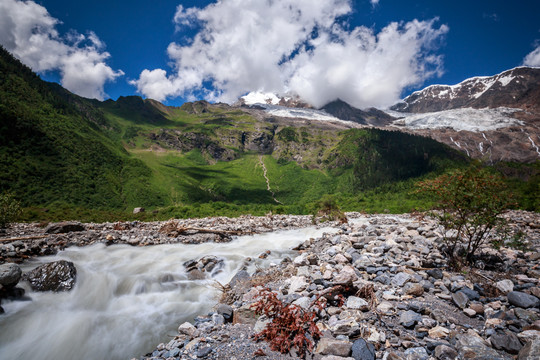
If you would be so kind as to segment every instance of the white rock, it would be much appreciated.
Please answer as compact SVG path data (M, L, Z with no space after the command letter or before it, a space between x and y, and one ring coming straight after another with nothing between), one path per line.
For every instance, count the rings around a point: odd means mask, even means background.
M308 287L308 283L306 282L306 278L303 276L292 276L288 281L290 285L289 287L289 291L292 292L300 292L304 290Z
M508 294L508 293L513 291L514 287L514 285L512 281L508 279L506 279L496 282L495 287L499 290L504 294Z

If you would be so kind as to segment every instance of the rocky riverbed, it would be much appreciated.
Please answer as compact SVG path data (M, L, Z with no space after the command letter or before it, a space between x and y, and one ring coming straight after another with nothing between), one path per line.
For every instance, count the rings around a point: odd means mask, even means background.
M367 215L348 213L349 224L333 224L338 233L309 240L296 248L297 254L251 273L240 270L229 284L223 287L223 296L212 312L198 316L191 321L179 325L178 332L140 359L291 359L300 357L294 350L286 354L273 351L265 341L256 342L253 336L268 325L272 319L256 314L253 308L262 290L268 288L284 304L293 304L316 315L313 320L322 335L306 358L321 359L540 359L540 214L518 211L507 214L513 229L522 234L521 250L503 246L501 250L486 249L473 267L464 267L459 272L448 267L447 258L441 250L441 235L436 223L423 215ZM59 231L34 224L18 224L0 238L0 255L3 261L14 262L60 250L71 245L82 246L98 242L131 244L137 246L177 242L228 241L234 232L257 232L311 225L311 217L283 216L251 217L247 216L237 219L216 218L159 223L78 224L85 228L75 232L49 234L44 232ZM211 276L220 261L210 257L185 262L185 268ZM311 306L322 298L326 299L323 307ZM268 253L261 247L260 257ZM206 233L202 229L218 231Z

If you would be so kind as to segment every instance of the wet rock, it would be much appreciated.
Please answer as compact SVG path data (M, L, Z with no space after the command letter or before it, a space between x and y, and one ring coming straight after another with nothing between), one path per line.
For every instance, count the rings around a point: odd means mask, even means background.
M419 314L411 310L409 310L401 313L399 321L399 323L403 325L404 327L409 328L413 327L417 323L422 320L422 316Z
M364 339L360 338L353 343L352 348L352 357L356 360L374 360L376 352L374 346L370 343L365 341Z
M77 271L73 263L65 260L58 261L42 265L31 271L23 275L23 280L29 281L31 288L35 291L51 291L55 292L71 290L75 284L76 280Z
M234 276L229 283L230 288L234 288L238 285L242 283L247 283L250 279L251 277L248 272L244 270L239 270Z
M523 346L518 338L515 334L508 332L503 333L495 334L489 338L492 345L495 349L502 350L512 354L518 354Z
M319 341L315 350L315 354L328 355L333 355L337 356L348 357L351 351L352 345L350 342L328 338L323 337Z
M201 271L197 269L196 269L189 271L187 274L187 279L190 280L202 280L206 279L206 274Z
M48 234L59 234L73 232L85 231L85 227L80 223L76 222L62 222L60 223L54 223L47 226L44 231Z
M538 307L540 304L540 299L532 295L526 293L515 291L511 291L513 292L508 293L507 296L509 303L515 306L522 308L527 308Z
M456 350L451 347L447 345L442 344L437 346L436 347L434 352L435 356L438 360L453 360L457 358L458 354Z
M11 288L15 286L20 280L22 275L22 271L18 265L11 263L8 263L0 265L0 290L2 287L7 288Z
M537 340L530 341L522 348L518 355L517 360L536 360L540 359L540 339L535 339Z

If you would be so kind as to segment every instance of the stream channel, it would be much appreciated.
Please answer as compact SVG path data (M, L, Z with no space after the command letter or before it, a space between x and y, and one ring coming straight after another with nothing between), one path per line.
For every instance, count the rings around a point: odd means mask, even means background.
M227 284L249 256L253 259L247 272L253 273L256 266L265 267L278 262L284 257L294 255L290 249L310 238L320 237L324 232L333 233L338 229L309 227L300 229L277 231L263 234L237 237L228 243L207 243L195 245L176 244L139 247L98 244L82 248L72 247L53 256L38 258L21 265L24 273L44 263L60 260L72 261L77 269L77 283L71 291L61 293L33 292L24 281L19 285L25 288L28 301L2 302L6 313L0 316L0 360L62 360L83 359L88 360L119 359L126 360L149 353L159 342L167 342L176 335L178 325L186 321L192 321L195 316L208 313L218 300L220 293L215 286L215 279L222 284ZM188 281L183 263L188 260L200 258L207 255L213 255L226 260L222 271L209 280ZM271 253L267 259L258 259L259 254L269 249Z

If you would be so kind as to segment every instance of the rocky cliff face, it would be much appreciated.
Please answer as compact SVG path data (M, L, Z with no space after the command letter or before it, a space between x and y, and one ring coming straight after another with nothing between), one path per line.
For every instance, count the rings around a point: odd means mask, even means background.
M404 130L428 136L464 152L471 157L484 160L490 163L501 161L533 162L540 159L540 68L518 67L490 77L476 77L468 79L456 85L433 85L412 94L391 108L393 116L402 117L393 123Z
M390 108L395 111L417 113L435 112L445 110L463 108L474 108L478 109L504 107L518 108L529 111L540 111L540 68L518 67L490 77L474 77L466 80L456 85L433 85L412 94L399 103Z

